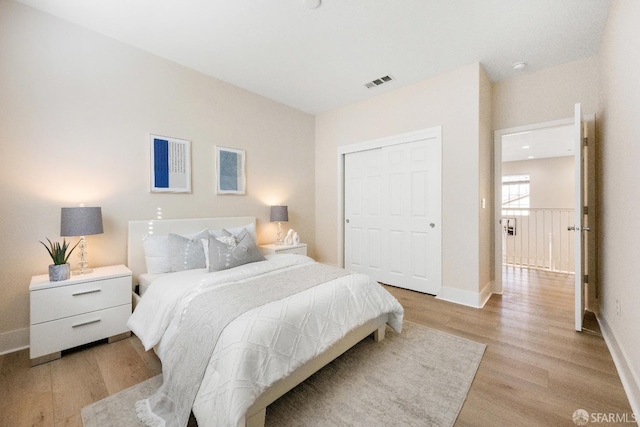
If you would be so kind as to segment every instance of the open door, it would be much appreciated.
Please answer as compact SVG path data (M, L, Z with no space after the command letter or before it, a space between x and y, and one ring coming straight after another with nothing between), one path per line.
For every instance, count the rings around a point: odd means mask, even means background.
M585 257L586 251L584 233L589 231L589 227L585 225L585 214L587 211L585 204L585 197L586 193L585 182L585 172L587 168L585 165L586 158L585 153L586 142L585 127L580 103L575 105L575 129L574 133L575 173L575 224L567 229L575 231L575 331L582 331L583 327L583 320L585 312Z

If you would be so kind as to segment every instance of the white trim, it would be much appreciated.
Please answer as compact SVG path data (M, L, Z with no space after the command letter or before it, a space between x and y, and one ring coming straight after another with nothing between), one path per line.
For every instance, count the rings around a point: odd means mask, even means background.
M29 328L22 328L0 334L0 355L2 355L15 352L29 347Z
M492 294L493 282L488 282L483 287L480 292L476 292L443 286L442 286L440 294L436 298L438 299L479 309L483 308L486 303Z
M442 132L442 127L440 126L430 128L382 138L355 143L338 147L338 154L341 155L385 147L422 140L426 139L441 138Z
M605 318L598 315L596 315L603 336L614 362L634 415L640 416L640 374L634 370L634 366L630 362L623 348L619 345L614 333L608 324Z
M442 147L442 126L436 126L430 128L382 138L355 143L338 147L338 154L337 158L338 164L337 170L338 196L338 209L337 216L338 220L337 231L337 265L344 268L344 223L345 219L344 214L344 156L347 154L385 147L406 143L428 139L437 139ZM440 153L442 165L442 148ZM440 172L442 181L442 166Z
M494 130L494 222L495 226L494 241L494 254L495 262L494 269L495 277L492 292L498 294L503 294L502 277L502 243L500 222L502 210L502 199L500 195L502 191L502 137L510 134L526 132L554 127L570 125L574 124L574 117L546 122L509 128Z

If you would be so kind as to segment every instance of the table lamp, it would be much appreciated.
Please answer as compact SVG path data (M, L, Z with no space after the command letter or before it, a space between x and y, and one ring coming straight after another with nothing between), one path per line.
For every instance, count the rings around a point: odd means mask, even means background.
M103 233L103 228L101 207L81 207L61 208L61 236L69 236L80 237L79 247L80 249L80 257L79 270L74 270L72 274L85 274L90 273L92 269L87 268L86 253L86 241L85 236Z
M280 244L278 245L284 244L281 231L281 222L288 222L288 206L271 206L270 213L270 222L277 222L277 229L276 240L275 244Z

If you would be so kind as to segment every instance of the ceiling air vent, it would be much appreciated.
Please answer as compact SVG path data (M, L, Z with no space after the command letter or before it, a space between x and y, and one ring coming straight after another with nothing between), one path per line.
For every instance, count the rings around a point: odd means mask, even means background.
M368 82L364 85L369 89L374 88L383 84L391 81L395 79L392 76L388 75L381 77L374 80L370 82Z

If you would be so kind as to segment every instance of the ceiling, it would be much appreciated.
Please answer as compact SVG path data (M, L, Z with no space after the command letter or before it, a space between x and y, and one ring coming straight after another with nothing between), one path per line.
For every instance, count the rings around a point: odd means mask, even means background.
M313 114L366 99L446 72L476 62L481 62L493 82L591 56L596 54L608 11L610 0L322 0L318 8L309 8L310 0L18 0L23 3L292 107ZM390 74L394 80L372 89L365 88L365 83ZM523 60L527 65L523 71L513 71L511 64Z
M574 124L545 128L502 136L502 161L505 162L522 160L539 159L553 157L574 156Z

